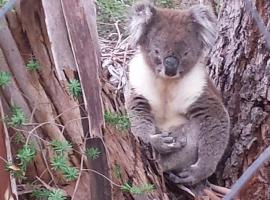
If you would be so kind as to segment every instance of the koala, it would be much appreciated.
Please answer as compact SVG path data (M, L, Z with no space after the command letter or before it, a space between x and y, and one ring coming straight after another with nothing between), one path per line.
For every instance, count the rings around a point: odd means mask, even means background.
M194 6L186 10L180 10L157 8L149 2L142 2L134 5L130 23L130 40L132 45L136 46L138 50L130 62L128 75L129 79L128 87L125 93L127 111L131 122L131 129L132 133L146 143L150 143L159 155L159 162L164 172L170 180L176 183L187 185L194 185L206 179L215 172L218 163L222 157L229 140L230 121L229 116L218 91L208 76L206 70L205 57L208 49L213 45L216 35L216 17L205 6L201 5Z

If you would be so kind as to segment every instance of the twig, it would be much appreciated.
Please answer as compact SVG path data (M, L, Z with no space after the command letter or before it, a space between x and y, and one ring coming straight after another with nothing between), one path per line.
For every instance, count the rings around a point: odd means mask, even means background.
M38 181L48 190L53 191L54 188L49 185L40 178L37 176L35 176Z
M104 175L97 171L92 169L83 169L83 171L87 171L95 173L101 176L107 180L113 185L121 188L122 186L114 182L110 179Z
M115 48L117 48L120 43L122 39L122 35L120 31L119 27L118 23L119 25L119 21L116 21L115 23L115 27L117 31L118 39L117 43L116 44Z
M11 143L8 132L7 128L5 123L3 123L3 127L6 149L6 154L8 163L13 163L11 147ZM17 200L18 198L18 194L16 182L15 178L10 174L10 176L11 190L14 195ZM4 112L1 100L0 98L0 118L4 118Z
M8 163L8 161L1 156L0 155L0 160L1 160L6 163Z
M46 158L43 151L41 151L42 156L47 169L49 174L50 174L52 180L55 185L57 185L55 179L54 180L54 176L52 172L53 171L51 171Z
M58 126L64 128L64 126L60 124L55 123L51 121L49 121L41 123L30 131L27 137L26 144L25 142L26 146L29 142L31 136L33 135L34 131L43 126L48 124L52 124L56 126Z
M88 119L88 117L79 117L81 118L74 119L67 121L63 128L61 132L62 132L62 135L64 131L66 126L68 125L72 122L85 119Z

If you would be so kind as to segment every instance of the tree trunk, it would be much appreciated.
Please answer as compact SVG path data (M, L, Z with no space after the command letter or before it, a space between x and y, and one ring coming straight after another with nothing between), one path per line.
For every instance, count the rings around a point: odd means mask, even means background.
M28 183L35 182L34 187L41 187L49 189L59 188L74 200L78 199L103 200L107 199L124 200L134 199L141 200L165 200L169 199L166 193L159 173L151 161L145 158L133 136L118 130L113 126L104 127L103 114L103 107L108 111L120 111L123 98L112 90L103 78L101 85L99 78L100 57L96 30L94 6L93 1L79 0L21 0L16 5L14 12L9 12L5 19L0 20L0 72L7 72L12 75L9 84L4 87L0 87L0 102L6 116L11 114L10 110L13 105L20 106L28 120L17 127L9 126L8 130L12 148L13 158L8 160L15 166L20 167L16 155L26 142L34 146L37 151L35 159L27 168L26 179L17 180L19 199L31 199L30 195L33 187L28 188ZM62 174L52 169L51 163L54 153L50 145L51 140L69 141L74 149L68 153L68 165L76 167L79 171L79 176L77 180L69 182L64 179ZM132 185L141 185L147 183L153 184L156 188L153 192L141 195L123 193L119 187L125 183ZM71 97L68 91L68 82L76 77L80 78L84 95L79 101ZM86 147L97 147L101 153L99 158L85 162L84 151ZM30 70L25 67L30 60L36 60L41 67L37 70ZM16 144L15 139L20 134L24 141ZM112 179L114 185L110 184Z
M253 20L251 13L244 5L244 0L232 1L223 1L223 5L219 17L220 33L215 46L212 51L209 69L210 75L221 90L223 96L231 118L231 141L223 162L217 172L219 182L225 181L225 185L229 187L234 183L245 170L270 143L270 119L269 115L270 109L269 105L270 97L270 76L269 49L265 46L265 41L258 29L257 25ZM257 174L242 191L241 195L242 199L270 199L269 186L270 188L269 163L263 166ZM265 24L269 27L270 17L270 2L266 0L253 1L253 7L256 7Z

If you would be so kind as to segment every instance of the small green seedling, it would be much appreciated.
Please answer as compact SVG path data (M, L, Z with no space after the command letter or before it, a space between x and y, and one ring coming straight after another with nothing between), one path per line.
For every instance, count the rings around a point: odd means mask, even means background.
M35 71L39 69L40 67L40 66L39 62L35 59L30 59L26 65L27 70L31 71Z
M67 166L67 161L65 157L61 155L56 155L58 156L53 157L51 161L51 163L52 169L58 171L56 170L63 171L64 171Z
M38 200L41 200L48 199L48 198L50 194L52 192L46 189L40 188L42 189L34 189L31 196Z
M31 196L38 200L64 200L67 198L64 195L63 191L59 189L54 189L51 191L46 189L40 188L42 189L34 189Z
M36 151L34 147L27 144L25 144L22 149L19 149L17 155L17 157L20 161L19 166L21 166L22 170L25 171L26 171L27 165L32 161L33 161L34 158L36 154Z
M64 195L63 191L62 191L59 189L55 189L49 193L48 200L65 200L66 198Z
M68 152L72 149L72 145L67 141L64 141L54 140L50 142L50 146L51 145L53 150L55 151L57 155L65 155L63 154Z
M65 169L64 167L63 174L64 176L67 181L73 181L77 179L78 177L79 172L77 168L73 167L66 167Z
M130 122L127 116L123 116L116 113L105 112L104 114L105 122L116 127L117 129L122 130L128 130L130 127Z
M68 84L68 90L70 95L74 97L73 98L77 99L79 97L82 95L82 91L80 82L78 80L74 79L72 81L71 79L69 83Z
M143 184L140 186L131 186L130 184L126 183L122 185L121 188L122 191L125 192L136 195L139 195L151 192L155 189L154 185L150 184Z
M85 153L89 159L90 158L92 160L93 160L97 159L100 155L101 153L98 148L92 147L88 148L87 148L85 152Z
M16 106L12 106L11 109L11 116L12 117L8 118L8 125L15 127L21 125L26 122L26 118L24 113L20 107Z
M0 87L4 87L8 85L11 81L11 76L9 72L1 71L0 72Z
M51 165L53 170L60 171L64 176L67 181L73 181L77 179L78 177L78 170L77 168L68 166L67 160L64 156L60 155L53 157L52 162L51 160Z

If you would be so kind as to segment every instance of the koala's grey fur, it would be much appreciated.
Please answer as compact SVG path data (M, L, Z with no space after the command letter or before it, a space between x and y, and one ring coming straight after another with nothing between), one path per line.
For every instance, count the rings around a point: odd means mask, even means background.
M204 60L206 50L214 43L216 32L216 18L205 6L194 6L187 10L158 9L149 3L140 3L134 6L130 27L132 44L139 47L137 54L130 62L129 73L129 84L126 96L126 104L132 127L132 133L147 143L150 142L160 155L160 164L165 172L171 173L171 180L177 183L188 184L195 184L207 178L215 172L217 165L223 154L228 143L230 124L229 116L215 87L208 77L206 72ZM167 57L174 58L173 73L169 75L168 70L172 65L165 64Z

